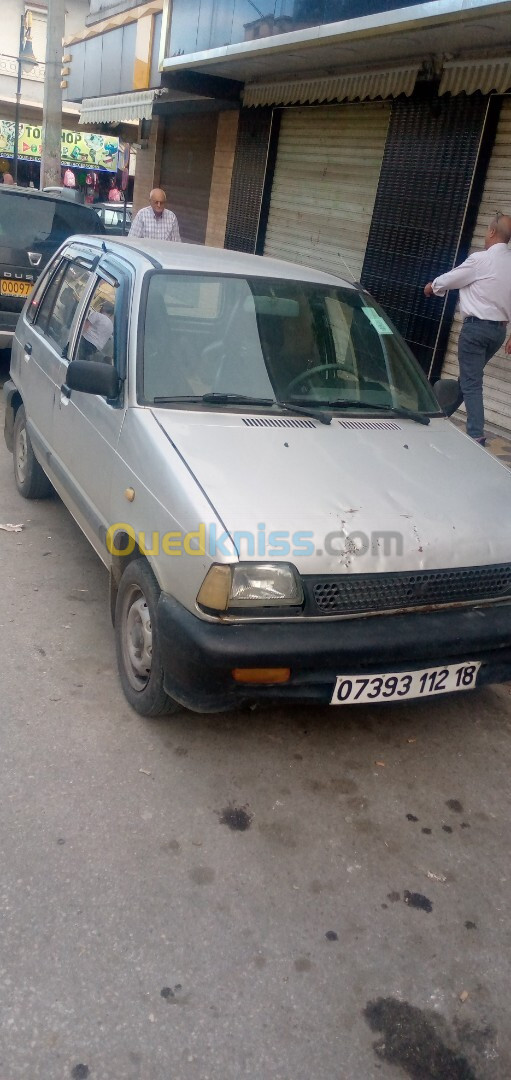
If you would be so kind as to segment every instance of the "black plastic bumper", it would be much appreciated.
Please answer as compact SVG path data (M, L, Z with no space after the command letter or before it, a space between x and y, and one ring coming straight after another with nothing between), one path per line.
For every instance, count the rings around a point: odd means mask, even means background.
M14 334L19 316L24 304L24 300L18 301L9 300L8 303L13 306L16 310L5 309L6 300L3 300L0 309L0 332L8 332Z
M236 625L209 623L196 617L170 597L162 594L158 609L158 622L166 689L169 695L186 707L197 712L221 711L247 703L288 701L330 703L338 674L362 675L413 670L459 662L482 661L476 685L511 680L511 603L479 608L380 616L343 620L254 622ZM230 671L240 667L289 667L292 674L288 683L268 686L237 684Z
M11 347L19 316L23 302L18 311L7 311L0 309L0 349L9 348Z
M6 405L5 409L4 424L4 436L7 448L12 452L13 448L14 411L12 404L13 397L18 391L16 385L9 379L4 384L3 389L3 393Z

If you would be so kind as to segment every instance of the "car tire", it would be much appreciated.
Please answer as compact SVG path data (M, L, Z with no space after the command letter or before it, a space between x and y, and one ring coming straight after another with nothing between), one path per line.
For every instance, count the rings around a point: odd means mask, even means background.
M158 638L156 630L157 622L156 613L160 590L151 568L145 559L139 558L129 563L120 579L115 608L115 634L118 668L123 691L129 703L141 716L154 717L174 712L180 707L166 693L163 682L163 672Z
M13 461L15 481L18 491L25 499L41 499L46 498L52 493L52 486L50 481L35 457L31 441L27 429L26 415L24 406L20 406L17 411L14 424L13 437Z

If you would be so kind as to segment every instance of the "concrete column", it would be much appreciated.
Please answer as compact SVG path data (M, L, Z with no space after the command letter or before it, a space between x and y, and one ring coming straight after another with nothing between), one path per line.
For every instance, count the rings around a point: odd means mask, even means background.
M217 135L210 194L205 245L210 246L223 247L224 243L233 168L237 135L239 112L233 110L219 113L218 120Z
M48 10L44 92L41 171L41 188L61 184L61 153L62 107L61 73L62 65L62 46L65 30L65 0L48 0Z
M136 150L136 167L133 200L133 214L149 203L149 194L152 188L157 187L160 183L161 162L165 122L163 117L153 115L148 148Z

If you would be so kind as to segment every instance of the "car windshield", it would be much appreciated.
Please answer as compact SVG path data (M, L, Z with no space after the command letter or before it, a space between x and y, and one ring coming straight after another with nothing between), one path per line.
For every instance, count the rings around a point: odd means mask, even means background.
M440 411L430 385L402 339L375 303L358 289L285 279L253 278L159 271L151 274L146 296L138 376L138 398L145 403L172 403L180 398L200 400L205 395L240 395L262 399L261 407L271 407L271 402L280 400L310 406L332 406L338 408L408 409L432 415Z

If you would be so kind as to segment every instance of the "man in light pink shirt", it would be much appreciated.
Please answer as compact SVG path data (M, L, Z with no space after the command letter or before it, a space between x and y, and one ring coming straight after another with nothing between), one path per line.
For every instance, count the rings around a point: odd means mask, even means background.
M484 250L472 253L467 260L451 271L441 275L425 286L424 292L427 297L444 295L451 288L459 288L460 311L465 320L459 337L458 352L461 386L467 414L467 433L479 443L484 445L483 373L486 365L505 342L507 325L511 322L511 250L507 247L511 237L511 217L498 213L487 228ZM511 354L511 336L506 343L506 353Z

